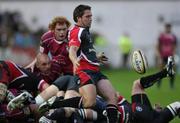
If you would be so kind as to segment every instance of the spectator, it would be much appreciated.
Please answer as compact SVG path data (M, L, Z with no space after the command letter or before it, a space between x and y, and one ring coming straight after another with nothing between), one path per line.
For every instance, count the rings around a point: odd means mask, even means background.
M176 52L177 44L177 40L175 34L174 35L171 31L172 25L170 23L166 23L165 26L165 31L161 33L158 39L157 50L157 55L160 62L159 65L161 70L162 68L163 70L163 66L164 68L166 64L169 56L174 56ZM173 88L174 88L175 75L174 74L171 78L170 76L170 87ZM161 83L161 79L158 83L158 87L160 88Z
M132 42L130 38L128 33L124 33L120 38L118 44L119 42L119 47L122 53L123 62L122 65L123 68L127 68L128 66L128 60L130 53L132 49Z

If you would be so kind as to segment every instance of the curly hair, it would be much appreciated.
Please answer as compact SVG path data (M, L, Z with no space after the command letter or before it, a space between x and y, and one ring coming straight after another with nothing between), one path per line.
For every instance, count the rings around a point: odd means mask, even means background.
M51 30L54 30L57 23L62 24L66 24L68 28L72 25L71 24L66 17L60 16L56 16L58 17L53 18L51 22L50 22L48 27L50 31Z

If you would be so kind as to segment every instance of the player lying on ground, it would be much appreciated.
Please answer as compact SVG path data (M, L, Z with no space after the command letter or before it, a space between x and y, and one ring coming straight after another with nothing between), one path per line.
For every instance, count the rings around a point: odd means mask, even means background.
M172 66L173 63L171 58L170 60L169 58L166 68L161 71L157 73L146 77L142 77L141 79L135 81L133 86L132 93L132 102L131 104L124 100L126 99L120 97L118 105L119 113L119 119L122 123L127 121L132 122L140 122L145 123L143 122L150 123L167 123L173 119L174 117L180 113L180 103L179 101L172 103L165 108L160 111L154 110L151 105L149 100L148 99L146 94L145 93L144 88L147 88L151 86L160 79L164 78L165 77L170 76L174 74ZM68 103L65 103L71 101L71 99L67 99L65 100L56 100L53 104L49 105L48 106L50 108L66 107L73 106ZM17 100L18 101L21 101L21 98L17 96L16 101L11 101L9 104L10 108L11 106L12 105L16 105ZM46 106L42 106L41 109L46 108L47 108L47 105Z

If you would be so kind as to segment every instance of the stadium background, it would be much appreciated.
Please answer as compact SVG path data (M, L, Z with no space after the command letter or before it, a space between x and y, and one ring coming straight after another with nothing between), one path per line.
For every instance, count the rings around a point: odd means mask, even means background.
M93 0L95 1L88 0L84 1L78 0L79 1L71 0L61 0L47 1L39 0L35 1L31 0L22 0L18 1L4 0L0 0L0 26L1 24L0 32L1 36L0 55L0 59L11 59L17 63L23 65L28 64L34 57L38 49L40 35L45 31L50 20L55 16L60 16L58 15L66 16L73 24L72 13L75 6L79 4L88 4L92 7L93 17L94 21L92 25L92 31L97 32L101 35L107 40L106 45L102 46L95 46L100 51L104 51L109 58L109 62L110 66L102 71L110 78L113 83L114 87L121 93L129 100L130 100L131 89L132 81L142 76L134 72L133 70L129 69L128 70L119 68L122 60L121 57L121 53L117 45L118 39L122 34L125 31L129 33L133 42L133 49L142 49L146 55L149 63L150 68L147 74L157 71L155 57L155 47L157 39L158 34L163 30L163 26L165 22L169 22L173 24L173 31L177 35L179 40L180 28L180 0L110 0L112 1L104 0ZM153 103L159 103L164 106L172 102L180 99L179 95L180 93L180 77L178 73L175 84L175 89L171 90L169 87L168 79L165 79L161 88L159 89L155 86L147 90L148 95ZM20 32L26 31L27 35L32 36L30 42L17 42L20 41L16 38L19 36L17 33L20 29ZM7 30L6 27L11 27L13 25L11 21L10 15L15 15L13 19L15 20L18 29L12 28L14 29L13 34L9 33L9 28ZM180 44L179 42L177 56L180 56ZM8 41L8 43L2 41L6 36L10 36L4 41ZM177 63L177 74L179 71L180 67ZM171 123L177 123L180 121L176 119Z

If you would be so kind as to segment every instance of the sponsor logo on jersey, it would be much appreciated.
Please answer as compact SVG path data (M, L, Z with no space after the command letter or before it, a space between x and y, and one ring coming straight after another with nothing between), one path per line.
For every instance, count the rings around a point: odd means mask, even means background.
M136 110L140 112L142 112L143 109L141 108L143 107L137 106L136 105Z

